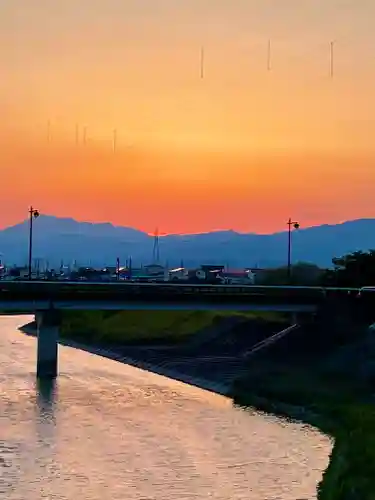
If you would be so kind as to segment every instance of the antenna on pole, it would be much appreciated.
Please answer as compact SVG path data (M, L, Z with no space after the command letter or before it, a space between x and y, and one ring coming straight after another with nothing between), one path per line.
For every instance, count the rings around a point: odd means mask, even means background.
M331 41L330 44L330 77L333 78L334 74L334 51L335 41Z
M204 77L204 67L205 57L204 59L205 54L204 52L204 48L202 45L200 55L200 76L202 80Z
M267 48L267 71L271 71L271 41L269 38Z

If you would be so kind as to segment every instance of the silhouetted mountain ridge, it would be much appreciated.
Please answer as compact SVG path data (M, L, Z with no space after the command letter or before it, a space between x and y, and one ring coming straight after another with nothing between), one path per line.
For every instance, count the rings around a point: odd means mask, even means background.
M70 218L60 218L49 215L42 215L35 221L33 257L48 260L51 265L59 265L62 259L67 264L75 260L82 265L114 265L118 256L123 263L131 255L134 265L151 263L152 259L154 238L144 232L130 227L116 226L110 223L100 223L80 222ZM205 263L226 264L232 267L257 266L261 267L284 265L287 258L287 231L271 234L241 233L231 230L220 230L200 234L168 235L159 237L161 264L179 265L182 259L187 267ZM293 261L302 261L315 263L322 266L329 266L333 257L357 250L367 250L375 247L375 219L359 219L341 223L304 228L293 232ZM29 230L29 221L25 221L0 231L0 252L4 261L10 264L23 264L27 261Z

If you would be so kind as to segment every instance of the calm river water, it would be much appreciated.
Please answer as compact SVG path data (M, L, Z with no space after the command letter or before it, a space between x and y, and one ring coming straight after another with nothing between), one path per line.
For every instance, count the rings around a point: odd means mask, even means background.
M25 317L0 317L0 497L9 500L78 500L182 500L205 499L228 500L295 500L316 498L316 486L327 464L331 446L330 440L314 430L234 408L228 399L169 379L68 347L60 347L60 377L51 395L48 387L36 387L35 366L36 343L34 338L26 336L16 329L32 318Z

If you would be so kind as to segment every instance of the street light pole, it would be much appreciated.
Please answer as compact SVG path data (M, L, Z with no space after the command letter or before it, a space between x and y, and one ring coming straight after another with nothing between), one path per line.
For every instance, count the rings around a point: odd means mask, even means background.
M116 262L116 278L118 282L120 278L120 261L119 257L117 257Z
M288 227L288 253L287 274L288 282L290 285L291 281L291 254L292 234L292 225L295 230L299 229L300 225L298 222L294 221L293 222L291 218L290 217L287 223Z
M32 257L33 235L33 220L39 217L39 211L35 209L31 206L29 210L29 249L28 270L28 279L31 280L32 278Z

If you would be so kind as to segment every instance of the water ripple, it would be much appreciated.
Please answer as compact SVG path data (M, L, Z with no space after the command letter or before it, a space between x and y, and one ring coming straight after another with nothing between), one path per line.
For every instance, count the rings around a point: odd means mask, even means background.
M71 500L202 500L309 500L315 498L316 486L328 461L331 445L330 440L313 429L235 408L228 399L178 382L67 347L60 347L60 376L56 384L35 384L35 339L23 335L15 328L29 319L5 317L0 322L0 497L9 500L37 500L42 499Z

